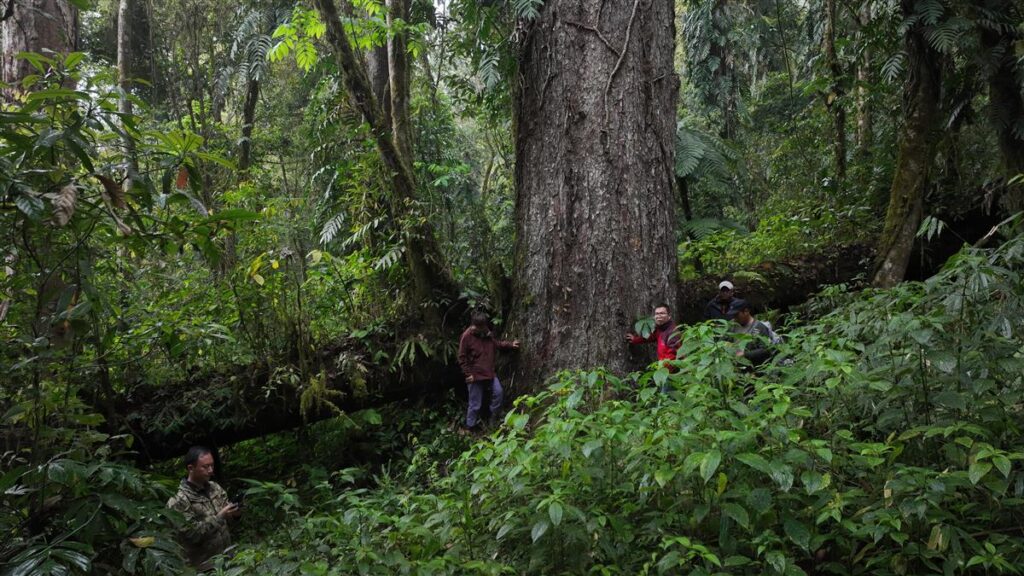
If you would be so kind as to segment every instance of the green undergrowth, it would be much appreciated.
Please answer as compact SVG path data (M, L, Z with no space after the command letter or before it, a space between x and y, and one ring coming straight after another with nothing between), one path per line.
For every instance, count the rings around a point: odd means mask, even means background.
M776 213L760 217L756 229L748 231L731 220L697 219L686 223L685 229L690 237L678 245L680 274L683 279L695 278L704 275L727 275L739 270L751 269L766 262L782 262L813 254L827 253L838 245L864 243L869 245L877 232L877 219L867 207L840 203L824 208L815 205L813 209L795 202L778 202L768 210Z
M280 530L263 542L242 547L234 560L220 568L222 574L905 574L1017 574L1024 559L1021 397L1024 364L1020 334L1024 242L1019 238L996 251L964 251L932 280L852 295L835 290L816 302L820 319L789 333L773 364L756 372L743 364L719 325L689 327L675 372L660 366L623 380L601 371L562 374L536 396L521 398L501 429L448 462L438 443L421 445L408 468L384 470L369 486L343 470L322 483L323 495L314 506L290 511Z

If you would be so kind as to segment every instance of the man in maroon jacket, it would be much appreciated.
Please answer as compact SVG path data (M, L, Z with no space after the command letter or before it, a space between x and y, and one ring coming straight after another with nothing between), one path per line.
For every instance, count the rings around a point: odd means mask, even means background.
M492 393L490 408L491 419L496 418L501 408L503 397L503 391L500 383L495 374L495 358L498 349L519 349L519 340L509 341L497 340L490 328L488 315L481 311L474 311L471 316L471 324L462 334L459 345L458 360L464 374L468 389L468 405L465 425L469 429L475 429L479 423L479 412L481 408L485 386L490 386Z

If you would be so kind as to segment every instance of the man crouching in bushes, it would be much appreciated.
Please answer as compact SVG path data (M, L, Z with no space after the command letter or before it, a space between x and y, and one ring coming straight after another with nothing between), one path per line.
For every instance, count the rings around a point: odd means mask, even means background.
M750 304L744 301L739 304L734 319L736 324L731 331L738 334L746 334L753 337L745 346L736 352L736 356L745 358L755 367L762 365L774 355L775 351L774 346L781 342L781 338L773 331L770 325L755 318Z
M201 446L195 446L189 449L183 460L188 474L181 482L177 494L168 501L167 506L183 515L186 523L178 530L179 541L185 551L188 562L199 571L212 569L210 558L227 550L231 545L231 538L227 520L238 518L241 514L240 506L229 501L227 494L221 486L211 480L214 473L214 460L210 450Z

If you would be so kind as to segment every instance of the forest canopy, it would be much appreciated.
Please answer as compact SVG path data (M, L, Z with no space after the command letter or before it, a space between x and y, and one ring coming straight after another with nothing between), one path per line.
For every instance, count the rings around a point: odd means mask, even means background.
M171 506L189 446L210 446L218 483L248 504L231 529L237 547L212 562L221 574L1015 574L1024 563L1024 438L1021 433L1024 164L1024 10L1015 0L632 0L0 0L0 574L190 574L181 543L187 517ZM488 314L506 400L481 430L460 425L473 389L459 345L474 312ZM774 336L764 365L743 355L759 337L738 333L736 320L704 321L724 282Z

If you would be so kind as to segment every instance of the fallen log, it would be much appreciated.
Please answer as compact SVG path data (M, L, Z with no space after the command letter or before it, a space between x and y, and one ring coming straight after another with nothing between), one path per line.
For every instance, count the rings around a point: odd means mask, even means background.
M462 380L458 366L438 358L423 358L399 374L385 367L364 365L366 372L352 372L361 369L346 368L354 353L352 348L336 346L319 351L323 367L323 382L295 382L288 367L246 366L215 373L194 375L182 382L166 385L136 387L119 402L122 416L118 424L130 431L137 462L143 464L180 456L191 446L197 444L219 447L290 429L337 415L338 411L351 412L405 399L417 399L429 402L445 398L444 389ZM315 394L320 398L306 400L311 403L304 414L302 408L302 393ZM321 385L318 392L310 392L308 387Z
M680 281L677 302L678 309L675 315L677 321L688 324L703 321L706 304L718 293L718 283L725 278L732 281L736 287L736 295L750 302L756 310L774 309L785 312L792 306L803 303L812 295L828 285L843 283L860 283L863 275L870 271L873 257L873 248L860 244L838 246L826 253L812 254L781 262L765 262L747 270L738 270L722 276L705 276L694 279Z

